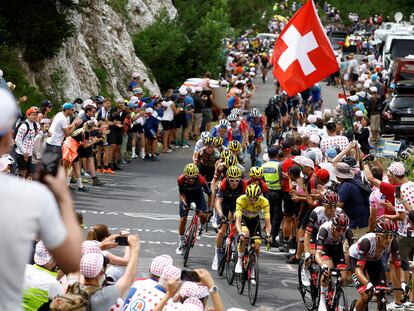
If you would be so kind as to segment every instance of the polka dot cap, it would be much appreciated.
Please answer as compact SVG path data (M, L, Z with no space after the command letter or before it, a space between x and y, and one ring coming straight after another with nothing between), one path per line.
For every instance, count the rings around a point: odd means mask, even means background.
M162 255L154 258L151 263L150 269L150 273L156 276L160 277L163 271L166 266L171 266L173 262L171 256L167 255Z
M47 249L43 241L40 241L36 244L34 256L34 261L37 265L42 266L48 263L52 258L52 256Z
M89 278L93 278L97 277L102 269L104 262L104 257L102 254L96 253L91 253L83 255L80 264L80 272L84 277Z
M186 309L194 311L203 311L204 309L203 303L198 299L196 298L189 298L184 301L183 305Z
M176 279L181 277L181 269L178 268L172 265L169 265L164 268L162 272L161 277L168 280L172 279Z
M97 241L87 240L82 243L81 252L82 250L82 255L93 253L95 253L102 254L102 250L98 247Z
M394 162L388 167L388 171L392 173L394 175L399 176L403 176L405 173L405 168L403 164L404 163L398 162Z

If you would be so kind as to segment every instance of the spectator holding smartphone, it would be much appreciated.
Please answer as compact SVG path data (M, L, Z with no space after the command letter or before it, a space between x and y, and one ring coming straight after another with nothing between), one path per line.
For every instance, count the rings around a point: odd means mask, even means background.
M56 177L48 175L44 179L45 183L49 189L39 183L23 181L7 174L0 174L0 195L1 199L0 210L0 217L3 221L0 227L0 242L2 249L0 256L0 277L2 281L0 285L0 310L21 310L21 293L25 266L29 258L33 239L38 238L42 240L60 268L67 273L78 271L81 254L81 232L74 213L71 195L65 183L64 170L60 168ZM18 108L15 100L9 91L0 89L0 105L2 109L0 116L0 156L9 152L13 133L13 126L18 115ZM13 208L13 213L9 212Z

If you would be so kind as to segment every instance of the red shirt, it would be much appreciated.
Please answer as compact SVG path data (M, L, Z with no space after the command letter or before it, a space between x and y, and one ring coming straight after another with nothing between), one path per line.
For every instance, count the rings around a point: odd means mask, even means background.
M282 170L284 173L288 173L289 168L295 165L296 165L293 160L294 157L292 155L292 157L285 159L282 163ZM286 192L290 192L289 181L287 178L284 178L282 182L282 191Z
M385 182L381 182L380 185L380 192L384 195L386 200L390 202L394 205L395 205L395 185ZM387 215L395 215L395 213L394 211L390 211L386 209L384 209L384 214Z

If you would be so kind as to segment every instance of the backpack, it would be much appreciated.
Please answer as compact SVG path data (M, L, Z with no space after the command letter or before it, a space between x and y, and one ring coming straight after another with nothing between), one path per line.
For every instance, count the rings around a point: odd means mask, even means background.
M78 281L68 287L66 294L54 298L50 305L50 311L86 311L90 310L90 306L89 301L90 297L96 292L101 289L99 286L87 286L82 290Z
M24 141L24 140L28 134L30 130L30 126L28 121L26 120L21 120L15 127L14 135L13 138L15 139L17 135L19 128L24 124L26 125L27 129L26 133L24 135L22 140ZM37 122L33 122L33 125L36 135L38 131L37 125Z

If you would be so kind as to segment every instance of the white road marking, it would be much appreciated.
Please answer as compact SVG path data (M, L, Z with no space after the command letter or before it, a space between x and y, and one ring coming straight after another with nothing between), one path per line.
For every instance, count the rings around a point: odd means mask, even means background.
M280 307L273 309L276 311L282 311L290 308L294 306L303 304L303 302L296 302L298 303L294 303Z
M161 201L161 203L167 204L171 204L173 202L171 201Z
M141 199L141 202L156 202L156 200L145 199Z

